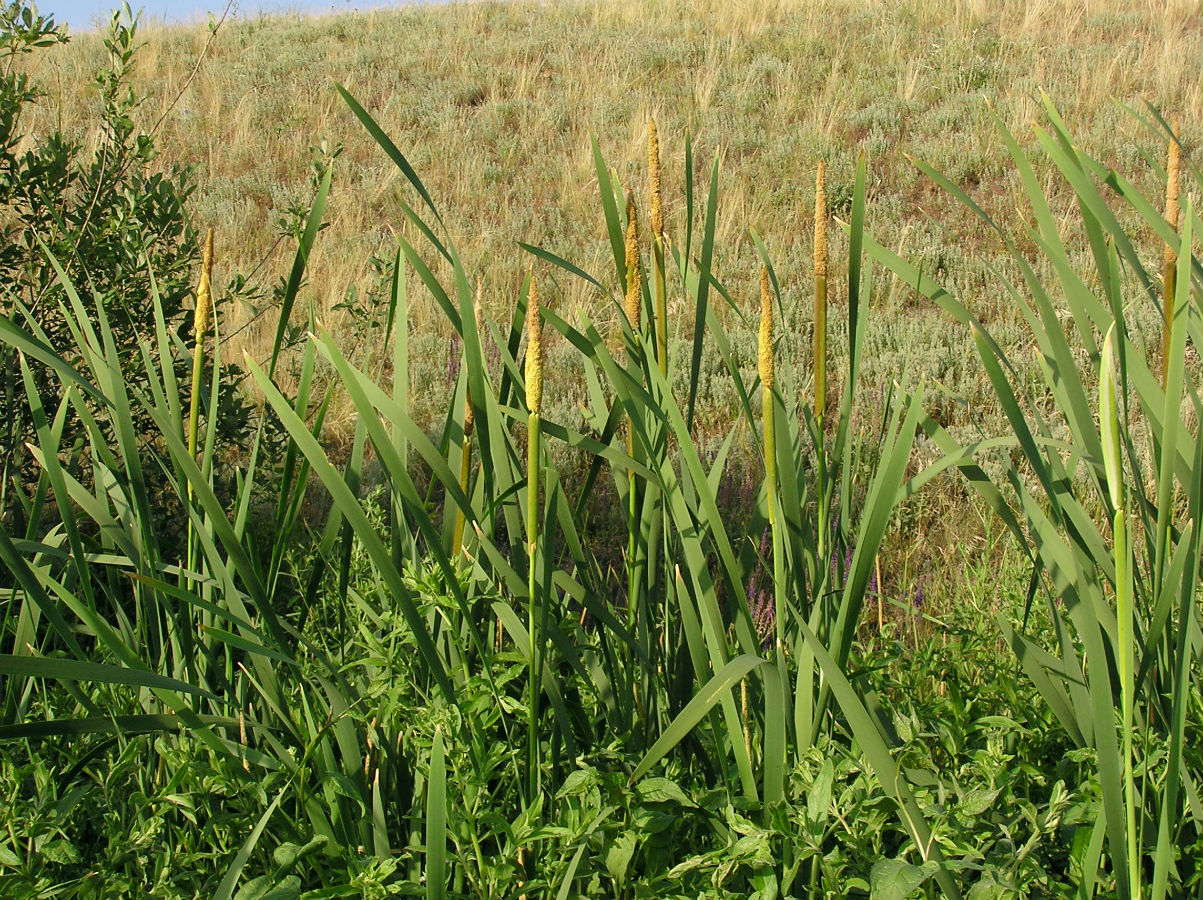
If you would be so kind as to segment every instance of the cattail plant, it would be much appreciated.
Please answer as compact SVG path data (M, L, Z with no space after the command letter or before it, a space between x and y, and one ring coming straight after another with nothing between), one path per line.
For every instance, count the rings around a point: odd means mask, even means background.
M1198 523L1203 520L1203 442L1183 420L1183 400L1196 410L1202 401L1186 364L1187 342L1198 321L1190 280L1199 260L1191 251L1196 218L1185 195L1175 272L1150 272L1135 248L1139 243L1114 210L1117 196L1170 238L1166 224L1177 226L1177 142L1171 137L1166 216L1131 184L1079 150L1050 100L1044 98L1051 130L1038 133L1039 145L1068 185L1094 242L1116 250L1094 257L1094 267L1073 277L1072 329L1057 325L1065 277L1054 286L1026 276L1021 287L999 275L1004 293L1023 301L1032 340L1047 363L1036 385L1017 384L1021 369L959 299L879 247L872 250L890 269L972 330L977 350L1023 454L996 479L985 477L975 458L960 466L981 496L1009 526L1038 573L1058 639L1051 650L999 618L1004 635L1069 738L1095 760L1100 795L1090 851L1081 855L1083 894L1091 893L1101 866L1114 880L1114 896L1159 899L1186 894L1196 868L1179 849L1197 842L1198 826L1190 793L1199 776L1185 763L1191 743L1187 712L1198 704L1198 662L1190 634L1198 612L1199 564L1203 549ZM1113 285L1121 263L1145 284L1160 275L1174 287L1163 299L1162 379L1132 347L1119 305L1087 284ZM1075 272L1061 223L1050 212L1050 187L1030 176L1032 161L1000 122L1001 137L1022 171L1042 253L1059 271ZM1047 444L1048 418L1023 409L1035 391L1048 395L1068 437L1100 471L1086 483L1077 477L1078 464ZM1073 336L1090 336L1097 329L1108 333L1098 357L1098 421L1089 413L1095 403L1079 370ZM1152 480L1124 481L1124 454L1134 454L1134 425L1128 420L1139 414L1153 441ZM920 168L979 216L983 212L948 179L923 164ZM963 450L942 428L928 433L948 453ZM1097 524L1081 510L1097 503L1108 510L1108 524ZM1030 264L1011 239L1008 247L1021 268Z
M653 261L653 294L657 359L661 373L666 376L668 367L664 229L660 158L656 123L653 117L649 124L648 144L650 203Z
M638 337L640 332L642 305L642 275L640 259L637 213L633 198L628 198L626 209L627 225L625 235L626 284L624 309L632 331Z
M815 446L817 461L817 474L821 500L818 509L817 547L819 559L825 559L830 543L829 505L826 501L830 488L828 474L829 467L825 439L825 414L827 402L827 275L828 270L827 207L825 188L825 165L821 158L817 164L814 209L814 238L813 242L814 284L813 339Z
M528 738L529 796L533 801L539 785L538 713L541 639L537 599L538 584L537 573L539 486L539 469L543 375L543 360L542 319L535 278L531 274L526 314L527 346L525 362L525 383L528 414L527 493L528 608L529 666Z
M814 336L814 414L821 424L826 409L827 377L827 282L828 258L827 221L828 214L825 191L825 164L821 159L817 166L814 212Z
M1137 825L1137 805L1133 767L1134 663L1134 639L1132 565L1132 552L1129 544L1121 452L1121 440L1115 376L1115 354L1116 326L1112 323L1102 349L1099 385L1099 412L1100 434L1105 475L1109 497L1113 510L1113 550L1115 573L1118 665L1121 697L1122 741L1126 843L1130 897L1140 898L1141 863ZM1171 296L1167 301L1170 312L1166 323L1167 339L1173 325Z
M1162 386L1165 387L1168 373L1174 299L1176 284L1177 255L1173 246L1167 242L1164 249L1163 282L1163 323L1162 368ZM1174 232L1178 230L1179 216L1181 150L1179 140L1179 122L1175 116L1168 146L1166 198L1165 203L1165 218Z
M642 348L641 335L642 275L640 257L637 213L633 198L628 197L626 209L627 223L625 239L626 286L624 307L627 320L632 333L631 357L627 362L634 363ZM633 613L638 599L636 565L636 555L638 551L639 509L635 472L631 470L628 480L628 537L627 560L628 584L627 600ZM635 441L633 424L628 423L627 436L627 452L632 459L635 454Z
M786 633L786 583L783 523L779 503L778 467L777 462L773 296L768 268L766 264L760 271L760 319L758 339L758 370L761 382L765 481L772 546L772 588L771 595L773 630L772 635L775 675L765 679L764 794L766 802L774 802L782 797L787 747L784 721L772 721L785 716L787 686L789 674L784 652Z

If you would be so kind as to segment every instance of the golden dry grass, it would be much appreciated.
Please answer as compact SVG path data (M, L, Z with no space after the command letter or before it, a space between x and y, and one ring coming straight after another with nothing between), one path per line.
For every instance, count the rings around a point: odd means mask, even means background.
M613 0L550 3L490 2L426 6L322 18L281 16L226 23L202 59L207 27L146 28L136 88L148 95L143 122L163 121L157 136L163 167L186 162L196 170L195 225L220 229L216 285L248 272L265 296L290 266L294 246L279 223L310 200L315 146L338 152L334 188L296 316L314 311L354 352L365 350L363 315L372 313L373 253L390 257L404 220L396 199L417 200L336 94L334 82L344 83L407 155L439 205L462 256L482 281L485 307L507 320L531 261L515 244L519 239L563 255L611 284L608 298L562 275L544 279L543 296L560 311L584 310L608 333L617 334L626 285L615 284L590 150L590 135L647 216L648 122L658 122L666 233L675 239L684 228L683 147L692 134L700 206L710 163L721 155L722 189L715 269L744 311L744 321L721 309L750 375L756 366L755 307L759 262L746 230L753 227L766 239L783 292L781 366L811 363L814 165L825 162L830 213L846 217L856 156L869 158L869 230L962 294L1019 361L1028 353L1012 310L1000 302L985 263L1007 266L1001 247L916 171L907 156L921 157L972 193L990 214L1013 223L1024 205L1022 188L992 122L995 113L1030 150L1044 90L1055 101L1084 148L1129 173L1154 196L1164 147L1150 140L1119 105L1153 105L1180 119L1187 160L1197 151L1203 120L1203 5L1198 0L1073 2L1069 0L901 0L870 4L848 0L674 0L637 6ZM905 285L881 282L874 294L862 374L870 396L884 392L901 371L928 377L933 415L950 426L972 426L993 397L966 335L955 333ZM89 79L104 57L98 36L85 35L41 56L35 76L48 91L32 124L40 132L57 126L87 142L96 99ZM409 298L415 417L431 423L446 409L450 330L431 298L416 289ZM257 318L249 306L228 303L222 312L227 358L265 357L275 333L271 312ZM725 434L735 399L717 367L699 387L699 436L704 443ZM831 233L829 370L838 382L843 358L843 232ZM572 421L584 391L569 375L547 399L547 417ZM337 401L327 420L328 434L349 433L354 411ZM1051 205L1071 228L1073 200L1050 176ZM667 317L687 333L693 320L670 288ZM360 319L339 307L354 291Z
M647 122L654 113L660 122L669 232L680 229L682 136L690 130L702 165L723 151L725 202L719 229L725 275L754 295L755 271L743 235L749 225L765 233L785 275L801 274L813 188L807 181L817 156L827 159L837 205L858 150L870 156L874 198L870 226L888 240L921 250L932 233L923 216L942 207L903 159L907 152L931 161L1002 209L1012 205L1016 194L988 119L991 108L1026 139L1045 89L1092 150L1123 159L1134 133L1113 101L1152 103L1181 116L1187 151L1196 143L1203 112L1200 78L1201 3L1046 0L863 3L846 0L680 0L647 5L595 0L552 4L472 3L300 19L290 16L226 23L191 83L187 81L209 34L204 26L147 29L138 87L149 95L144 118L153 123L183 91L164 119L159 139L163 163L195 164L199 185L195 213L198 226L217 225L224 237L218 272L257 271L268 284L287 262L287 247L275 247L276 222L290 205L306 201L313 146L341 147L336 186L308 289L325 318L351 285L370 287L369 255L389 248L401 218L394 205L398 177L335 95L333 80L345 84L411 158L446 215L465 258L478 261L490 307L516 290L524 267L514 240L544 244L602 273L607 270L587 136L594 134L624 182L643 188ZM45 58L37 76L48 90L36 128L59 127L85 138L95 98L88 81L102 54L96 35L83 35ZM561 301L595 310L600 305L579 286L561 283ZM252 328L242 336L254 353L271 335Z

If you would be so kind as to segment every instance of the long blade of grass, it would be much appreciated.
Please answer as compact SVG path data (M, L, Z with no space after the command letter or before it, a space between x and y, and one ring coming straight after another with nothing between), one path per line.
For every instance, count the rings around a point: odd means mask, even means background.
M436 727L433 738L427 784L426 877L426 900L443 900L446 891L447 871L447 800L446 791L447 769L445 762L444 737L441 729Z

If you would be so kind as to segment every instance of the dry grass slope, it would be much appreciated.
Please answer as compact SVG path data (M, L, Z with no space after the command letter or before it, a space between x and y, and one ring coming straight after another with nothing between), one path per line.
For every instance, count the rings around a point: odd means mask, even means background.
M759 264L746 229L764 234L785 292L783 365L809 363L811 221L816 160L825 160L832 213L846 213L856 156L866 153L870 172L869 229L960 291L1005 342L1012 315L997 299L982 259L1005 266L1000 248L966 224L947 234L954 204L916 172L907 155L923 158L969 190L989 212L1014 223L1023 193L991 121L992 110L1030 147L1042 90L1052 97L1087 150L1133 174L1153 196L1162 148L1153 145L1115 101L1139 107L1147 102L1181 118L1186 158L1196 155L1203 121L1203 5L1197 0L1102 0L1088 4L1066 0L906 0L869 4L847 0L679 0L634 6L614 0L552 3L490 2L428 6L324 18L281 16L225 24L204 58L205 26L148 29L140 73L148 123L166 113L159 137L164 167L181 160L197 166L196 225L218 228L218 285L235 272L252 272L266 289L284 272L293 252L277 224L309 199L314 147L339 148L335 186L305 292L324 321L354 340L361 325L338 305L352 292L371 298L374 254L391 255L403 217L397 209L399 177L337 96L332 83L342 82L378 120L426 181L463 256L476 266L491 313L510 309L529 262L515 241L539 244L601 275L611 272L588 141L592 133L622 181L646 201L646 142L649 117L659 124L668 235L683 230L683 136L693 134L699 180L716 154L722 154L723 186L716 269L750 317L740 347L750 373L755 364L754 308ZM884 390L902 371L927 374L936 415L966 429L991 396L968 341L899 285L881 282L873 306L863 377ZM38 127L60 126L85 138L95 98L88 84L103 52L96 35L83 35L46 58L38 75L49 90ZM415 384L432 386L425 410L444 410L448 337L428 298L413 298ZM615 323L624 290L615 283L608 299L562 278L545 284L548 303ZM227 307L224 333L235 334L232 350L262 357L273 336L245 308ZM735 394L724 378L702 381L703 424L712 436L723 433ZM845 287L832 278L831 353L835 368L844 347L839 299ZM575 416L580 387L558 383L547 416ZM834 230L832 271L843 271L842 233ZM1071 199L1052 197L1067 214Z
M608 159L628 184L643 184L647 120L655 113L662 133L666 197L680 196L682 135L690 130L704 160L724 152L723 274L754 297L756 273L743 232L749 225L766 235L784 273L802 278L816 158L828 161L837 213L858 151L867 152L873 179L872 226L882 238L921 253L934 239L925 217L943 207L903 158L910 153L931 162L1000 211L1013 206L1015 186L988 118L991 108L1021 137L1029 136L1042 89L1049 92L1089 149L1122 162L1133 162L1132 128L1114 101L1153 104L1181 116L1188 154L1197 141L1203 114L1199 69L1203 20L1197 0L1073 2L1068 0L850 2L846 0L687 0L637 5L594 0L590 2L452 4L322 18L275 17L226 24L192 82L183 89L209 34L204 26L150 29L141 60L146 120L154 121L183 88L161 128L162 160L194 163L200 180L196 224L221 229L220 271L251 271L272 251L276 219L307 196L313 146L342 147L330 217L309 288L327 310L352 285L368 286L370 254L391 248L396 176L335 95L332 80L345 84L408 154L447 216L465 258L478 260L493 302L512 292L523 265L514 241L521 238L596 265L606 253L596 210L588 134L596 134ZM97 37L84 34L49 58L39 76L50 88L40 125L84 132L94 101L88 76L101 56ZM565 286L567 302L597 307L577 286ZM669 231L683 213L679 202L669 207ZM278 273L285 254L282 250L267 266Z

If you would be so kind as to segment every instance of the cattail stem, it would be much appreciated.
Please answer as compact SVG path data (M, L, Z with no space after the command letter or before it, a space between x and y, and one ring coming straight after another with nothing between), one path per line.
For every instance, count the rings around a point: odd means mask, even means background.
M884 628L884 592L882 588L880 554L877 554L874 561L877 590L877 624L879 634Z
M194 315L194 346L188 431L187 436L188 452L191 459L196 460L199 428L199 413L204 364L204 340L212 315L212 299L211 278L214 250L214 231L211 227L207 233L202 258L201 272L198 284L196 305ZM186 554L186 571L191 572L195 571L196 551L192 519L189 515L187 527ZM194 490L190 479L186 488L187 503L191 506Z
M463 439L461 453L460 487L464 495L468 494L471 467L471 442L474 429L474 410L471 391L470 372L465 389L465 398L463 414ZM453 559L458 558L462 548L462 540L464 532L465 516L463 508L457 508L451 555ZM474 308L474 313L478 342L483 322L483 313L481 297L482 285L478 279ZM464 370L467 371L466 353Z
M814 411L816 419L822 422L826 407L827 385L827 284L828 256L827 225L827 208L825 190L825 168L821 159L817 167L814 218L814 381L815 388Z
M461 450L461 462L460 483L461 489L466 497L469 484L471 468L471 433L465 422L464 435ZM459 558L463 545L463 540L465 517L462 509L457 509L456 519L451 550L452 559Z
M1166 388L1166 380L1168 372L1176 286L1177 255L1173 245L1166 243L1164 253L1163 280L1163 333L1162 356L1162 386ZM1168 149L1165 218L1173 230L1177 233L1179 217L1181 149L1178 139L1180 122L1175 117Z
M653 284L655 312L656 346L657 359L661 375L667 377L668 369L666 280L665 275L665 249L662 235L653 235Z
M187 435L189 455L195 460L197 446L200 398L204 361L204 338L207 331L212 311L211 276L213 259L214 231L210 228L207 234L202 260L202 266L197 293L197 298L194 316L194 348L189 426ZM187 492L191 498L192 489L190 484Z

